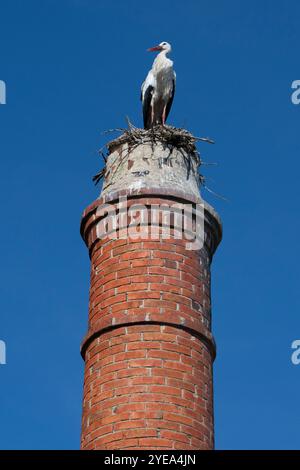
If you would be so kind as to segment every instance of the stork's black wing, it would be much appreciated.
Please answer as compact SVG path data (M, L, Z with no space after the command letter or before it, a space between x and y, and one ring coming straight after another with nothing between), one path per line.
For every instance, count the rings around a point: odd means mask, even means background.
M152 122L151 118L152 114L151 104L152 102L152 98L156 84L156 81L153 75L152 71L151 69L148 73L146 78L141 88L142 93L141 94L141 98L143 105L143 113L144 129L148 129L152 127Z
M148 85L146 89L144 91L141 98L142 98L143 108L143 116L144 128L147 129L151 128L151 103L153 91L154 90L153 86L149 85Z
M172 89L172 93L170 98L167 104L166 109L166 120L168 116L172 105L175 93L176 81L176 76L174 76Z

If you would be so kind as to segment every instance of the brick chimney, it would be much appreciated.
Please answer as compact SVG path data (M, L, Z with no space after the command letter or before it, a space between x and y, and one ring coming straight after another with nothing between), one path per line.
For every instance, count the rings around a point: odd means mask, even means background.
M89 250L91 262L91 273L88 330L81 347L85 368L81 448L86 449L167 449L212 449L214 444L212 365L215 357L215 345L211 330L210 267L213 255L221 239L221 224L218 215L200 196L197 172L198 162L184 151L173 148L172 153L158 142L153 145L136 145L129 150L128 144L117 140L110 144L103 188L100 197L84 210L81 225L81 234ZM184 237L179 237L182 208L187 208L185 219L204 233L194 243ZM195 221L197 210L200 214L200 224ZM132 221L142 222L138 230Z

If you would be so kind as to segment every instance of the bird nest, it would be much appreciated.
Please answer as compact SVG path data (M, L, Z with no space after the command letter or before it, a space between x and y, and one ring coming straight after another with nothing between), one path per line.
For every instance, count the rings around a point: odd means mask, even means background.
M184 161L187 168L187 179L193 163L199 168L202 163L200 154L196 145L199 142L215 143L211 139L202 137L196 137L186 130L181 128L176 128L172 126L167 126L157 125L149 129L143 129L135 127L128 120L128 129L117 128L106 131L108 133L117 131L122 133L121 135L104 146L99 152L102 156L106 165L108 155L114 152L113 151L126 143L126 153L121 156L122 160L128 157L134 149L141 145L151 145L153 149L158 144L169 151L168 157L164 159L166 164L171 157L174 149L178 150L182 155ZM104 167L98 174L93 177L93 181L97 184L105 174L106 168ZM203 183L203 176L199 174L199 182ZM105 152L105 147L107 151Z

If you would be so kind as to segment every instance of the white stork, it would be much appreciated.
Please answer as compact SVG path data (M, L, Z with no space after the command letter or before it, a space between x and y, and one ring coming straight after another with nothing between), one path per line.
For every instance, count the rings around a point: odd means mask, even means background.
M162 42L158 45L147 50L150 51L160 51L153 63L152 69L149 72L141 88L141 97L143 108L144 129L148 129L155 125L164 125L170 111L174 96L175 91L176 75L173 69L173 62L166 56L171 50L171 45L166 42Z

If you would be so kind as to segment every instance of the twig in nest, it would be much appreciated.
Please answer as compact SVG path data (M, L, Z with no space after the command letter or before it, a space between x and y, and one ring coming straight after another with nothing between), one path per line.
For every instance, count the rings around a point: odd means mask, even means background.
M101 171L94 176L93 177L92 179L95 185L97 185L103 177L105 173L106 168L103 168Z
M216 162L206 162L202 160L201 161L201 165L206 166L218 166L218 163Z
M218 198L223 200L227 202L228 202L228 199L221 195L220 195L209 188L204 184L203 187L209 192Z
M209 192L218 198L223 200L227 202L228 202L228 199L221 195L215 192L208 187L205 183L206 183L206 179L203 175L199 174L199 185L203 187Z
M154 126L150 129L140 129L134 126L130 121L128 117L126 117L128 129L115 128L104 132L104 134L117 131L123 134L106 145L109 154L113 152L117 147L127 144L127 146L124 150L126 154L123 154L123 148L120 157L117 168L127 158L134 149L140 145L150 145L154 154L154 148L156 144L160 144L165 149L169 149L169 154L163 161L168 163L175 147L181 153L187 169L187 177L188 179L193 168L192 159L198 168L202 164L200 154L197 150L196 143L199 141L210 143L214 143L210 138L202 137L196 137L184 129L170 126L162 126L160 125ZM92 179L98 183L105 173L100 172ZM159 158L159 164L161 168L163 162Z
M197 141L201 141L206 142L211 144L215 144L215 143L212 139L208 138L198 137L194 137Z

